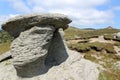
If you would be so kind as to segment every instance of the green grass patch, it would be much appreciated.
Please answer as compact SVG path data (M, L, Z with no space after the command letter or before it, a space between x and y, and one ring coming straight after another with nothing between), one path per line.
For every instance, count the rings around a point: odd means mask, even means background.
M86 53L84 56L84 58L96 63L100 62L99 61L95 56L92 55L94 54Z
M81 35L86 33L87 32L93 31L91 30L82 30L77 28L71 27L69 27L69 28L65 30L65 39L68 40L74 39L81 38Z
M68 47L73 50L75 50L79 52L85 52L90 51L90 46L89 48L88 44L80 43L78 44L69 44Z
M109 43L102 43L98 42L94 42L92 43L80 43L70 44L72 43L68 44L68 47L73 50L75 50L79 52L88 52L92 50L99 51L105 50L107 53L113 53L113 54L117 52L114 50L114 45Z
M107 40L114 40L114 35L112 34L106 34L108 35L104 35L104 39Z
M117 71L113 70L110 70L112 71L104 71L100 73L99 78L98 80L119 80L120 78L120 70L115 70Z

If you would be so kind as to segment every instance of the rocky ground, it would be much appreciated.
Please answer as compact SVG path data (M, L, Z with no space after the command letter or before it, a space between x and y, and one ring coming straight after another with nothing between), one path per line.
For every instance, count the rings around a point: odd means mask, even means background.
M36 76L30 79L31 78L26 78L23 80L89 80L87 79L92 80L98 80L99 73L98 69L98 65L97 65L94 63L90 61L84 59L81 54L75 51L70 50L67 52L69 52L68 54L69 56L66 61L62 63L59 65L51 67L45 74L42 74L38 76ZM1 62L0 65L0 80L20 80L22 79L16 76L16 72L12 64L11 60L6 60L8 61Z

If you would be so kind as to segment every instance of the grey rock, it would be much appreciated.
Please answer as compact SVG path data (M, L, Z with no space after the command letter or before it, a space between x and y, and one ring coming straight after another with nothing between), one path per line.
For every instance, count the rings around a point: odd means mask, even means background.
M120 32L119 32L115 34L115 38L120 38Z
M54 26L56 28L61 28L65 29L69 26L68 25L71 21L68 17L62 14L28 14L26 15L18 16L9 20L6 22L2 24L2 29L8 31L12 36L17 37L19 36L20 32L24 31L34 26L49 25Z
M8 52L6 52L1 55L0 56L0 62L13 58L11 56L11 54L9 50Z
M98 67L99 66L94 63L90 61L83 59L81 54L75 51L68 50L68 56L69 56L66 61L63 62L59 65L51 67L45 74L43 74L29 78L21 78L16 76L16 72L15 69L12 65L12 64L8 65L4 65L9 62L5 61L1 63L0 64L0 80L98 80L99 74Z
M45 67L44 63L46 55L47 55L49 46L50 46L51 40L53 36L53 34L55 30L55 28L51 26L40 26L38 27L36 26L32 28L21 33L20 36L13 41L11 47L11 52L13 59L13 64L16 69L16 70L18 74L18 76L27 77L36 75L44 73L46 70L44 69Z
M65 43L65 41L63 37L64 35L63 29L62 28L55 31L52 39L51 44L49 48L47 57L46 58L46 63L45 61L46 66L50 66L49 67L61 64L63 62L68 58L67 47Z

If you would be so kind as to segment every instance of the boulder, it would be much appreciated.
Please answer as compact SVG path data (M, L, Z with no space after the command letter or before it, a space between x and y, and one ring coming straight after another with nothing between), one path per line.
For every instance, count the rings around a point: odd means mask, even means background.
M120 32L119 32L115 34L115 38L120 38Z
M26 14L28 15L17 16L14 18L10 19L6 22L2 24L2 29L8 31L12 36L17 37L19 36L20 32L24 31L34 26L47 25L51 25L55 27L56 28L61 28L65 29L69 26L68 25L71 21L66 15L60 14Z
M21 32L20 36L13 41L11 45L11 51L13 59L13 64L16 69L16 70L18 74L18 76L27 77L36 75L44 73L46 69L44 69L45 67L44 63L45 59L46 55L47 56L49 45L50 47L52 36L53 38L53 34L55 30L55 28L51 26L43 26L39 27L35 26L30 29L23 32Z

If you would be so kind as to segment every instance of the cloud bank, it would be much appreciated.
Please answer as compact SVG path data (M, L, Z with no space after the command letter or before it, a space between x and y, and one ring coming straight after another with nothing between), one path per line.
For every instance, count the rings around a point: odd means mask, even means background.
M112 20L114 16L113 12L110 10L100 10L98 7L105 5L107 5L107 2L108 4L110 0L7 0L14 9L19 12L26 13L40 12L41 13L61 13L69 16L73 21L71 25L78 27L81 26L89 26L101 24L110 23L114 22Z

